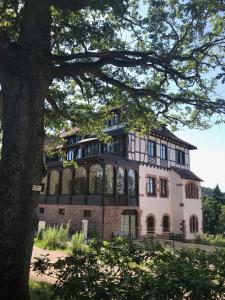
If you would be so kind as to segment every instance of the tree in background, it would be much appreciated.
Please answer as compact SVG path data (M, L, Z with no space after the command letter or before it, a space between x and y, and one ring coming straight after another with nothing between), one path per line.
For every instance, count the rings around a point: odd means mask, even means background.
M1 129L3 133L0 172L0 299L29 299L28 285L29 269L35 227L37 222L36 211L38 200L38 194L32 191L32 186L40 184L44 174L42 165L43 145L46 127L61 129L67 125L80 126L87 131L100 132L105 120L105 115L109 107L119 107L122 112L122 120L135 129L141 130L167 123L175 127L179 123L193 127L197 126L206 127L213 113L225 114L224 100L214 94L216 79L222 80L221 70L224 64L225 39L224 34L224 0L189 1L169 0L16 0L0 0L0 41Z
M224 199L224 195L221 191L218 185L216 185L216 186L212 191L212 196L211 198L207 196L203 196L203 222L204 232L206 233L215 234L224 233L225 229L225 210Z

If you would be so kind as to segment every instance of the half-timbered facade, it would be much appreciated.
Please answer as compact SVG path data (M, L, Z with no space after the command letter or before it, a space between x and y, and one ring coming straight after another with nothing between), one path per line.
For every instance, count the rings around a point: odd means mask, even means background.
M189 151L196 149L196 147L179 139L165 127L157 130L152 130L150 134L141 137L134 132L127 132L123 125L119 124L119 117L116 113L104 131L112 137L110 143L104 144L94 135L87 137L79 137L79 129L73 129L60 135L66 140L64 150L68 161L76 160L77 167L63 167L62 159L58 156L46 158L47 174L43 181L45 188L40 195L39 206L39 219L45 221L51 225L71 222L72 231L81 230L82 220L88 220L88 232L89 236L97 235L108 239L113 236L120 235L137 237L151 235L168 237L169 234L173 233L185 239L192 239L202 232L202 212L200 184L201 179L190 171L190 162Z

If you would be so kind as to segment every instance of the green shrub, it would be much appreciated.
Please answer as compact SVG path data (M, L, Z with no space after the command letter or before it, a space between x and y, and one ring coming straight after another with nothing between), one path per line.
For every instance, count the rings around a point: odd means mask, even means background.
M225 247L225 237L221 234L214 235L212 234L204 234L197 237L196 242L199 243L207 245L212 245L220 247Z
M54 250L58 248L62 249L66 248L68 240L69 230L69 224L65 229L62 224L60 227L54 226L55 227L50 227L50 226L44 229L42 232L43 247L46 249Z
M85 240L85 236L83 232L76 232L76 233L72 235L70 246L70 248L72 252L73 253L83 248L84 250L87 246L88 247L85 243L86 239Z
M135 299L146 300L152 299L157 300L185 299L192 300L202 300L225 299L225 252L222 248L208 253L204 251L193 249L178 249L173 252L170 247L163 246L150 240L147 240L140 244L131 244L127 241L119 238L109 242L101 242L97 240L92 241L89 246L92 251L86 252L81 248L76 250L73 254L52 264L46 257L39 258L34 265L34 269L46 274L51 275L53 270L58 279L55 286L55 295L69 299L116 300L114 299L127 300L131 300Z

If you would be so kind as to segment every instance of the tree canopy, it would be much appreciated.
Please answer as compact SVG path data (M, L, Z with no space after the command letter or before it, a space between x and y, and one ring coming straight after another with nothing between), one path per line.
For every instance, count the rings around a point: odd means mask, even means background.
M222 0L217 1L143 0L117 0L105 0L59 1L55 0L35 1L1 0L0 5L0 60L1 66L8 54L8 50L21 51L26 55L25 47L35 47L32 51L38 51L37 36L43 46L41 52L45 59L46 76L52 84L46 97L46 126L62 127L68 119L75 125L89 122L90 126L100 122L106 110L100 107L122 107L122 118L135 128L153 124L158 125L157 121L176 125L180 123L191 126L207 126L209 118L214 113L223 114L225 110L225 100L213 93L217 80L223 80L224 54L225 45L224 30L224 4ZM32 14L41 14L46 6L50 7L50 14L45 17L51 19L49 33L44 35L38 24L30 36L32 24ZM1 68L0 75L4 77L4 68Z

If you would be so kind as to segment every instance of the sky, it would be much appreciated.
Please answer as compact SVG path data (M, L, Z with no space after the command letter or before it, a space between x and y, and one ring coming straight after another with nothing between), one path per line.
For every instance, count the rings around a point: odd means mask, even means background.
M203 130L187 129L185 128L175 132L175 135L188 142L196 146L197 146L198 150L190 150L190 160L191 170L204 181L201 186L214 188L218 184L223 192L225 192L225 125L220 125L216 125L211 128L207 130Z

